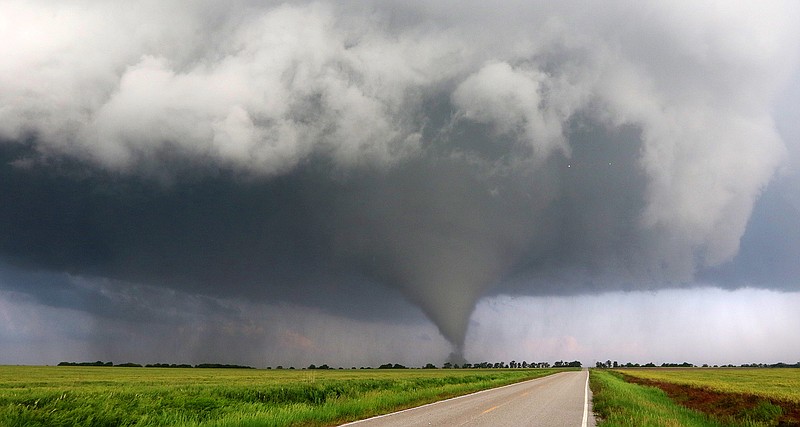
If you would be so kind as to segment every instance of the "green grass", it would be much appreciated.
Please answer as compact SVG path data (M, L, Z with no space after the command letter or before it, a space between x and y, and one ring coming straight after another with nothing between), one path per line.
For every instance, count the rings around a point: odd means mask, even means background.
M761 369L739 368L690 368L660 369L628 369L622 370L625 374L638 378L703 388L725 393L735 393L752 395L789 402L800 403L800 369L790 368Z
M547 375L559 371L555 369L497 370L267 370L135 368L110 367L0 367L0 426L244 426L329 425L371 416L471 392Z
M590 387L593 393L593 402L594 410L598 417L598 426L606 427L619 426L721 426L724 425L706 415L678 405L671 400L662 390L654 387L647 387L625 382L619 374L605 370L591 369L590 374Z

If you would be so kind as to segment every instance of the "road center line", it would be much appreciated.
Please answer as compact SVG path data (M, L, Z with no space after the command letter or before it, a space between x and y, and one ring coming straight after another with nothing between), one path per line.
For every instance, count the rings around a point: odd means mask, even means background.
M497 409L500 405L499 405L492 407L482 412L481 415L486 414L493 411Z

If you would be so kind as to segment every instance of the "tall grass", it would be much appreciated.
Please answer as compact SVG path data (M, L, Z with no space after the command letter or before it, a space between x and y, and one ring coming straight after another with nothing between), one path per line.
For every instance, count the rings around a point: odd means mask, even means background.
M559 370L345 370L323 371L137 368L72 367L0 367L0 426L240 426L329 425L362 418L475 391L547 375Z

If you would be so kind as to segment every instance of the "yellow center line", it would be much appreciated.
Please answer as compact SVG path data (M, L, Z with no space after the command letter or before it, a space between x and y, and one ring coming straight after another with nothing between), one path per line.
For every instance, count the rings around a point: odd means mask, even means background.
M481 413L482 415L485 414L489 413L489 412L493 411L499 407L501 405L497 405L497 406L492 407L486 410Z
M494 406L485 410L480 415L484 415L493 411L497 409L502 406L503 406L510 402L506 402L499 405ZM522 397L527 395L531 392L530 391L526 391L522 393L517 397Z

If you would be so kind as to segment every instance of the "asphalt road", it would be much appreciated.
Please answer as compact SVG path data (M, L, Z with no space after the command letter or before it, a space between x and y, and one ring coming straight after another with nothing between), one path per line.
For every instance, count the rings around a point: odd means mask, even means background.
M595 422L591 407L591 393L587 386L588 370L564 372L495 389L487 390L410 409L347 424L355 427L424 426L537 426L594 426Z

